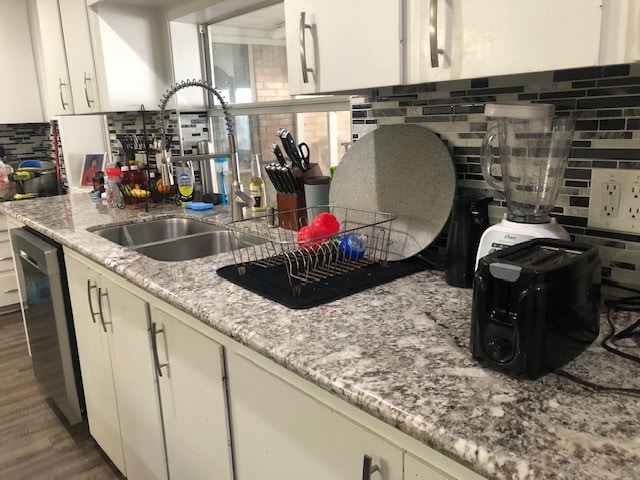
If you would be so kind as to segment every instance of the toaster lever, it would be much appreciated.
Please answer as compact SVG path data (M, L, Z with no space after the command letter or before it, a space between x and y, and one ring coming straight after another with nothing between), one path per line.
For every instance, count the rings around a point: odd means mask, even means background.
M516 282L519 278L522 271L522 267L515 265L505 263L496 262L489 264L489 270L491 275L495 278L506 281L511 283Z

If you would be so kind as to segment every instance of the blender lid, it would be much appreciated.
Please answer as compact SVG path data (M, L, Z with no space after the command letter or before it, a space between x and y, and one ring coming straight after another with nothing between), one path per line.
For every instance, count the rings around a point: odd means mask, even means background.
M485 105L484 115L488 117L494 117L518 119L527 120L551 118L555 112L555 105L551 104L528 104L524 103L518 104L490 104Z

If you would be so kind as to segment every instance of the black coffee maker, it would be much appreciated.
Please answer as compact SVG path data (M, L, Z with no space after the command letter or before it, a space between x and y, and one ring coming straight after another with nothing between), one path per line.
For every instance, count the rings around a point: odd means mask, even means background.
M488 205L494 198L479 194L457 195L454 199L445 255L445 279L449 285L468 288L472 286L477 250L482 233L489 226Z

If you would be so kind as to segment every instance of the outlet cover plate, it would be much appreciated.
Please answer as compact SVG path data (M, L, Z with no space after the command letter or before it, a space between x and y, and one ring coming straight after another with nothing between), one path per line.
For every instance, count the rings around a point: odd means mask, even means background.
M635 234L640 234L640 170L616 169L597 169L592 169L588 219L588 227Z

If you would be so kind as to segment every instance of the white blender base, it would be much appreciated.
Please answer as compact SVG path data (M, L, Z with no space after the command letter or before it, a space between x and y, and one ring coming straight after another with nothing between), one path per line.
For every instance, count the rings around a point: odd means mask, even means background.
M490 227L484 232L480 240L476 260L475 268L477 269L479 259L489 254L506 247L517 244L522 243L535 238L548 238L566 240L571 240L569 233L561 226L557 222L555 218L551 218L550 222L541 224L520 223L507 220L506 213L501 222Z

